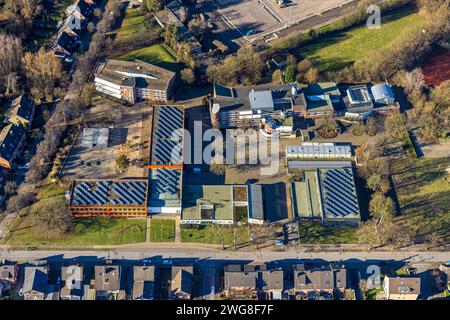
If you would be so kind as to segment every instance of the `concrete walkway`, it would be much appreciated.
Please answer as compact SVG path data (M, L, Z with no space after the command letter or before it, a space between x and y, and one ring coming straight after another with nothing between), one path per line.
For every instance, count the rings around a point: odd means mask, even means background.
M149 216L147 216L146 223L146 243L149 243L150 241L150 229L151 217Z

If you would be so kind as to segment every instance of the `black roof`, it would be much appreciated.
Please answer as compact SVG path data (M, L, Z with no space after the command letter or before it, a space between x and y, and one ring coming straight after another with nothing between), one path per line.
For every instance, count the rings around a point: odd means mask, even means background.
M31 122L33 113L34 105L32 101L26 97L22 95L12 101L11 106L11 111L10 116L12 116L16 115L21 117Z
M76 39L68 33L64 31L59 36L56 43L58 45L66 51L71 53L73 49L74 44L75 46Z
M4 159L8 161L12 158L25 132L23 128L14 124L10 124L3 128L0 134L0 156Z

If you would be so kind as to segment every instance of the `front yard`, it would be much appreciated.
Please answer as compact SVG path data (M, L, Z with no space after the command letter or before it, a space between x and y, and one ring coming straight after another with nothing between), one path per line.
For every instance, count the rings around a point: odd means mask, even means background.
M227 226L221 227L210 225L202 226L198 229L197 228L181 227L181 238L182 242L202 243L217 244L222 244L222 239L223 237L225 245L229 245L233 244L233 228ZM246 227L241 226L236 228L236 244L242 244L248 242L248 231Z

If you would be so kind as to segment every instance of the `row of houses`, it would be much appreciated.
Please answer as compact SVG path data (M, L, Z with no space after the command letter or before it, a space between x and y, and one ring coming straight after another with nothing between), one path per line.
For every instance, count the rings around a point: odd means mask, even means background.
M89 21L94 11L97 0L78 0L66 8L66 17L56 35L50 50L55 53L56 56L63 58L69 58L80 44L80 40L83 33L86 29Z
M26 129L30 126L34 116L35 110L35 106L32 100L23 95L21 95L13 100L11 103L8 115L5 121L6 124L0 133L0 166L8 169L12 168L25 138Z
M119 262L106 261L106 264L90 266L80 264L64 264L54 269L47 264L24 266L22 282L18 264L4 262L0 267L0 296L11 296L12 292L18 292L26 300L157 300L161 299L178 300L189 300L202 297L198 290L200 270L192 264L173 265L146 263L124 267ZM280 266L276 264L254 262L246 264L233 262L224 266L219 273L219 292L212 289L211 294L219 294L222 298L236 300L331 300L356 299L354 288L351 284L349 271L344 265L337 263L314 263L306 262ZM421 294L421 278L412 276L404 277L385 275L381 284L384 299L393 300L418 300ZM448 280L448 273L435 269L441 274ZM15 288L21 283L21 288Z
M295 130L294 119L300 117L307 119L321 117L328 115L350 119L366 119L375 112L380 113L385 113L391 110L399 110L399 105L395 101L395 97L391 87L384 83L372 85L367 84L351 86L344 90L334 82L312 83L304 88L295 83L283 85L274 85L254 87L244 87L234 88L215 83L213 87L213 94L209 102L212 123L214 127L227 128L261 127L269 134L276 130L281 136L292 137Z
M38 265L28 265L24 268L22 286L18 292L26 300L151 300L161 297L161 287L168 287L167 299L179 299L188 300L192 298L193 275L193 266L170 266L170 268L163 268L170 273L167 283L163 283L161 278L162 268L154 265L141 265L133 266L128 269L120 265L107 261L106 265L96 265L90 268L82 264L66 264L55 270L50 270L50 266L46 264ZM10 294L19 282L20 273L17 263L6 263L0 266L0 296ZM55 281L51 281L50 273L57 276Z

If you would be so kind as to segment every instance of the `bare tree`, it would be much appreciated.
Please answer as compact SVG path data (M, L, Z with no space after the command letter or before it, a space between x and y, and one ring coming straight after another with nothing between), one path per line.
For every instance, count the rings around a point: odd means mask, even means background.
M0 33L0 44L1 42L0 51L0 84L4 84L3 85L5 89L5 94L8 95L14 92L17 86L17 82L18 78L17 73L20 68L21 61L22 55L22 45L20 39L13 35L9 35L4 33Z

